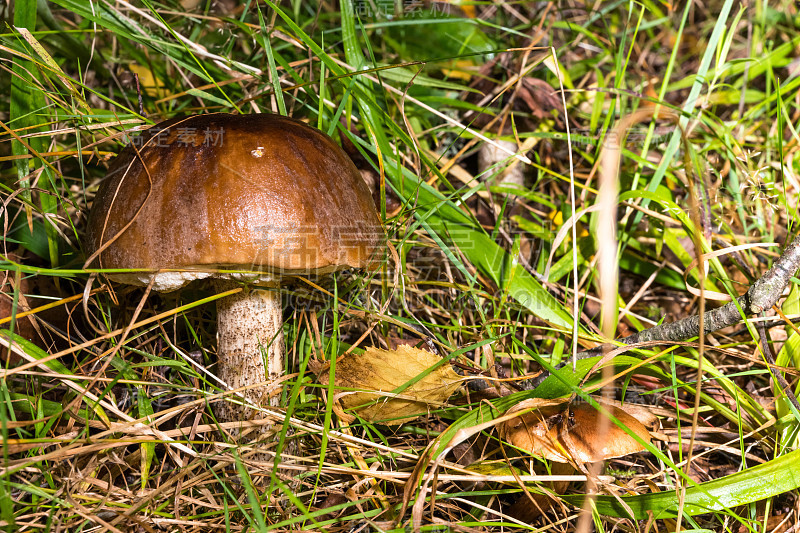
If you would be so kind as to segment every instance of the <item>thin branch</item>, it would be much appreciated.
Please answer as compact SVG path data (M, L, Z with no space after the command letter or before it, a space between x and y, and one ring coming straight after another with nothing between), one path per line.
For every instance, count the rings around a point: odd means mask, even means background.
M704 335L741 323L743 317L760 313L776 304L793 275L800 267L800 237L796 237L764 275L753 283L745 294L721 307L704 313L703 317ZM670 342L681 341L700 336L700 316L696 315L671 323L658 325L626 337L617 339L617 343L631 346L646 342L657 341ZM535 388L551 374L544 370L540 375L533 379L520 382L521 388L529 390ZM609 345L605 344L578 354L578 358L582 359L602 355L603 349Z
M752 285L745 294L721 307L704 313L704 333L708 334L739 323L743 316L757 314L772 307L778 300L789 283L792 276L800 267L800 237L796 237L768 271ZM695 315L672 323L659 325L618 340L618 342L630 345L648 341L670 341L685 340L699 335L699 316Z

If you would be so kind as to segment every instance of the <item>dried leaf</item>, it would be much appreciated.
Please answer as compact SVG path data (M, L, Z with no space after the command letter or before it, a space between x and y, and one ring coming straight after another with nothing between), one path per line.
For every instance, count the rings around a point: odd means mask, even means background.
M359 416L369 421L380 421L385 424L396 425L412 420L427 410L428 406L437 406L446 401L461 385L462 380L447 363L432 370L428 370L441 361L439 357L427 351L408 346L402 345L395 350L385 350L368 347L362 355L351 354L336 363L335 385L339 389L360 391L336 394L344 408L355 410ZM391 393L421 375L426 375L397 394Z

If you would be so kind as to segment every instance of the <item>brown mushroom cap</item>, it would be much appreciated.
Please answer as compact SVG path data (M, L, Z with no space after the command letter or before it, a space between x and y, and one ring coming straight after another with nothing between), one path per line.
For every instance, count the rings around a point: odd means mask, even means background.
M102 268L141 269L148 273L111 276L129 283L148 283L154 271L162 269L208 270L229 269L293 274L330 272L348 267L368 267L384 237L370 192L353 163L329 136L299 121L273 114L236 115L213 114L168 120L146 131L114 161L94 200L87 227L88 255L100 252L94 264ZM204 275L169 273L156 281L156 290L171 290Z
M504 436L512 445L549 460L559 462L589 463L623 456L645 450L645 448L622 428L618 426L590 404L575 404L567 406L562 404L543 407L521 415L506 422L503 427ZM646 427L635 418L620 408L609 405L603 405L604 409L645 442L650 442L651 436ZM514 410L524 409L533 405L524 406L522 401Z

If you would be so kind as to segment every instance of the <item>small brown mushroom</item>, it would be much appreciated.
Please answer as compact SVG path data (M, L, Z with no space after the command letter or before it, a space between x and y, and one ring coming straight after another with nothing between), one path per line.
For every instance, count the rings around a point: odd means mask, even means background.
M574 471L573 464L583 468L584 464L620 457L645 450L643 445L599 410L588 404L567 404L534 399L521 402L506 413L522 412L519 416L505 422L501 427L503 438L513 445L532 454L554 462L569 465L564 468L554 466L553 474L566 474ZM511 515L521 519L531 520L552 506L552 500L537 494L531 499L525 495L508 510ZM605 410L644 442L649 443L652 438L646 426L623 409L606 403L600 403ZM549 486L554 493L561 494L567 487L567 482L555 482Z
M214 278L220 292L246 283L246 290L218 301L218 377L233 389L246 387L245 398L259 406L277 405L275 396L271 402L267 383L283 373L282 305L279 290L282 276L330 273L348 267L363 268L371 265L383 239L383 231L369 191L355 166L329 136L299 121L273 114L238 115L211 114L169 120L147 130L115 159L94 200L87 227L88 262L105 269L135 269L131 272L107 273L112 280L137 285L152 285L156 291L173 291L196 279ZM215 409L221 421L240 421L253 417L255 413L232 402L221 402Z
M548 460L565 463L591 463L627 455L646 449L621 427L613 423L601 412L588 404L577 404L566 406L562 404L549 406L526 413L507 422L503 427L506 440L517 447ZM646 442L650 442L650 433L642 423L622 409L611 405L603 405L605 409L631 431ZM523 401L510 412L526 409Z

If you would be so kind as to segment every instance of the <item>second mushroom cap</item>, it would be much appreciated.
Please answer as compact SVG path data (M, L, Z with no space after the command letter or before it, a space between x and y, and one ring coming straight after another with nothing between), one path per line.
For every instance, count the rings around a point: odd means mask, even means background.
M646 449L624 429L613 422L604 414L591 405L583 403L566 405L562 402L555 404L541 405L543 400L535 399L521 402L508 412L522 411L542 405L506 422L502 427L503 435L512 445L549 460L559 462L590 463L623 456ZM604 409L644 442L651 442L650 432L641 422L619 407L601 404Z

